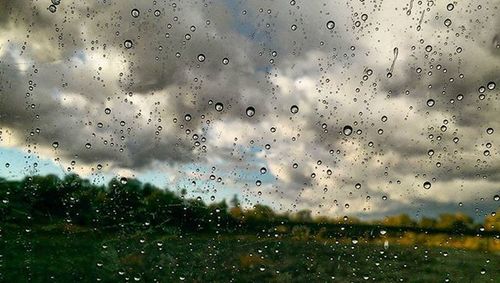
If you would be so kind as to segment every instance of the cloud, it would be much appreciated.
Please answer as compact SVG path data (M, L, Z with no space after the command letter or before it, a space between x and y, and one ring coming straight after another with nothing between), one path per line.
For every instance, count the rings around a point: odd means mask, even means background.
M54 14L47 9L48 3L25 1L1 1L0 22L0 120L3 146L24 148L44 157L56 158L65 165L77 160L80 172L86 174L101 163L107 173L132 175L144 173L169 174L171 183L182 184L187 180L202 184L208 180L214 168L224 181L213 185L221 190L232 189L251 202L266 202L281 210L314 209L315 213L371 215L409 211L437 214L439 205L451 210L459 200L472 212L478 197L485 199L486 208L500 186L500 162L496 143L500 132L498 86L490 90L500 75L499 21L498 4L492 3L479 7L469 3L457 3L452 11L447 10L446 3L428 2L410 6L394 0L373 7L366 2L331 1L326 3L247 1L241 3L225 2L140 3L136 1L96 1L92 3L61 3ZM246 113L247 107L254 107L256 115L249 117ZM346 136L342 130L348 124L354 132ZM430 191L421 188L426 180L432 183ZM258 175L261 167L268 168L265 176ZM327 27L328 20L336 22L333 30ZM131 15L132 8L140 11L138 18ZM291 106L298 106L298 113L291 113ZM496 129L491 135L486 132L487 127Z

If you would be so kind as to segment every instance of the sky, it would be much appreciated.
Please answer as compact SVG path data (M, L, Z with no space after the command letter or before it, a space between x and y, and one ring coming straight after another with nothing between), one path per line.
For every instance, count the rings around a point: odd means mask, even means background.
M134 178L173 190L186 189L191 196L210 201L229 199L236 193L247 207L261 202L285 213L309 208L315 215L341 216L352 215L368 219L403 213L416 217L459 211L481 218L499 208L500 180L500 161L498 147L500 140L500 100L500 1L297 1L111 1L62 1L56 6L49 1L0 0L0 104L0 176L14 179L33 174L79 174L100 184L115 178Z

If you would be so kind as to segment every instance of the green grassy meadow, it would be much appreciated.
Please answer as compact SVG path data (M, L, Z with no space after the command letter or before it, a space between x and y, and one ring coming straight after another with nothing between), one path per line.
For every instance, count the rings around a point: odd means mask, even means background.
M88 230L65 232L44 229L26 230L12 227L2 228L0 280L4 282L500 282L500 255L488 252L408 246L385 245L370 243L353 243L349 241L330 239L294 239L288 236L277 237L273 236L198 234L164 234L156 232L94 232Z

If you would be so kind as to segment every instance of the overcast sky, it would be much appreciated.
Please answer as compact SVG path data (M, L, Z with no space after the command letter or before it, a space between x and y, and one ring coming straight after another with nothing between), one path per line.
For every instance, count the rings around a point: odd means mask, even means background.
M135 177L163 186L188 188L191 195L218 201L238 193L246 205L262 202L284 212L307 208L318 214L335 216L352 215L370 218L404 212L416 217L450 211L463 211L481 218L500 206L494 196L500 194L500 100L500 1L310 1L64 1L52 7L50 1L0 0L0 142L1 174L6 177L17 177L34 173L77 173L90 178Z

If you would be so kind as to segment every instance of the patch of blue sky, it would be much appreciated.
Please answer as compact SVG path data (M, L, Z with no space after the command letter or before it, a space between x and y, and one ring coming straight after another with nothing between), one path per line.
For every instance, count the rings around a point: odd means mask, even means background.
M18 148L6 147L0 147L0 177L19 180L23 178L27 175L41 175L54 174L60 176L64 176L65 173L63 168L59 165L48 159L39 158L35 155L24 151Z

